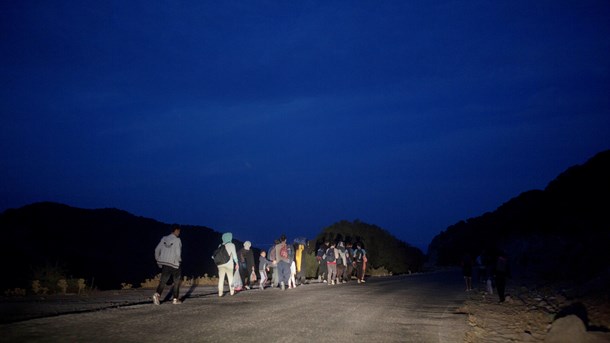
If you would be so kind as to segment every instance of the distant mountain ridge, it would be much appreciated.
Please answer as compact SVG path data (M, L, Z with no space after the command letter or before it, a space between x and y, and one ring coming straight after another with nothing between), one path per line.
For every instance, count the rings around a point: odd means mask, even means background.
M50 270L59 270L69 278L84 278L88 286L94 286L100 289L119 289L122 283L129 283L136 287L146 279L154 277L159 271L154 258L154 249L162 236L170 234L171 225L148 218L140 217L119 209L83 209L52 202L39 202L16 209L9 209L0 215L0 231L7 242L11 242L0 253L4 261L15 261L7 265L9 278L2 278L0 289L19 287L29 289L37 271L50 266ZM409 271L418 271L423 263L424 255L420 250L398 240L380 228L357 221L346 226L346 220L330 226L325 232L341 226L343 235L364 238L366 244L371 247L372 267L384 266L392 273L403 273ZM183 270L183 276L194 277L217 274L217 269L211 258L212 253L221 241L221 233L203 226L179 225L181 229ZM375 243L391 245L385 249L378 248ZM394 261L389 254L400 256L401 261ZM244 242L234 240L239 250ZM256 260L258 248L254 248Z
M610 250L607 245L610 240L610 149L597 154L582 165L572 166L562 173L543 190L534 190L525 192L505 203L492 212L454 224L433 238L428 250L428 256L431 261L439 265L457 265L464 254L468 254L474 258L484 252L503 250L509 254L518 268L531 270L553 279L562 279L568 277L589 277L610 267Z
M154 249L162 236L170 234L170 225L149 218L139 217L122 210L114 209L83 209L52 202L42 202L28 205L18 209L9 209L0 215L0 230L7 243L1 253L3 261L8 261L9 273L2 283L6 283L26 285L31 282L33 269L46 265L56 266L70 273L73 277L84 278L89 286L93 285L103 289L118 289L123 282L139 286L139 283L156 275L159 271L154 259ZM207 273L211 275L216 273L216 269L210 257L214 249L221 241L221 234L207 227L180 225L183 245L183 276L201 276Z
M577 274L586 276L610 268L610 250L607 246L610 239L610 149L598 154L582 165L572 167L563 172L544 189L525 192L507 202L494 211L452 225L435 237L429 245L428 257L431 262L440 265L457 265L465 252L475 257L483 251L506 250L518 266L535 270L550 277L568 277ZM5 240L0 253L8 271L0 283L0 288L20 286L29 288L33 270L46 264L59 267L69 273L68 277L85 278L88 285L92 284L102 289L118 289L123 281L135 285L159 273L152 252L162 236L169 234L170 225L149 218L139 217L119 209L82 209L51 202L40 202L0 213L0 230ZM183 276L216 275L216 269L210 256L221 240L221 233L203 226L180 225L183 244ZM340 222L322 231L322 236L330 232L354 237L361 236L354 227L357 223ZM407 263L412 268L421 264L417 250L402 242L397 242L399 251L407 251ZM376 256L373 248L371 252L377 262L392 267L390 262L383 262L384 256ZM375 242L371 239L364 243L375 247ZM402 267L396 266L394 272L401 272ZM347 231L337 230L347 226Z

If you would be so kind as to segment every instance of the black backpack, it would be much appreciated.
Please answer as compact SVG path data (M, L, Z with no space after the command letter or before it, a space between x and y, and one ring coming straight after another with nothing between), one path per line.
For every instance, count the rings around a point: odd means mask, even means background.
M326 261L329 262L335 262L336 258L335 257L335 253L334 248L328 248L326 252Z
M357 249L354 254L355 256L355 261L358 263L362 262L363 253L362 249Z
M216 265L221 265L226 263L229 262L230 258L229 254L225 246L225 244L221 244L213 253L212 259L213 259Z

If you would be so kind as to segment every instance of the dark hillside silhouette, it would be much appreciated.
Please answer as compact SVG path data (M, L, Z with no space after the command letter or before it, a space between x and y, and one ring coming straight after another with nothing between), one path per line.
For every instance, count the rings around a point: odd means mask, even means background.
M489 252L498 249L506 250L512 257L514 264L522 270L532 271L551 279L564 279L587 278L606 270L610 265L610 250L607 245L610 239L610 150L598 154L584 164L571 167L562 173L543 190L534 190L523 193L507 202L492 212L454 224L435 237L429 247L428 255L432 261L439 265L456 265L465 252L475 257L485 250Z
M84 278L90 287L92 282L100 289L119 289L122 282L131 283L136 287L147 278L152 278L159 272L154 259L154 249L163 235L169 234L170 225L147 218L139 217L118 209L82 209L56 203L43 202L5 211L0 216L0 229L6 242L1 257L9 271L2 280L2 288L13 287L28 288L35 271L47 266L64 272L66 277ZM183 276L199 276L216 274L216 269L210 257L214 249L219 243L221 234L205 227L180 225L182 229L181 236L183 244Z

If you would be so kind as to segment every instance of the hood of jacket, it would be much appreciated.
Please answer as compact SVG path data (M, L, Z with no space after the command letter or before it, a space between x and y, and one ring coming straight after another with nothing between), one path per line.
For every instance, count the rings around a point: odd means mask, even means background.
M222 235L222 242L223 244L230 243L232 240L232 234L231 232L227 232Z

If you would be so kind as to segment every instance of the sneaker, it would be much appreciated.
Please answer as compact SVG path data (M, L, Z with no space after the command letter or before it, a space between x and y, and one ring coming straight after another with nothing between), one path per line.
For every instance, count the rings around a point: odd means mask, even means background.
M153 303L156 305L160 305L160 295L157 293L155 293L152 298L153 298Z
M360 281L363 283L367 282L363 279Z
M230 289L230 294L232 297L235 293L235 289Z
M245 288L246 290L250 290L250 286L246 285Z
M280 287L282 291L285 290L285 286L284 282L281 282Z
M180 299L174 298L172 302L172 304L176 305L178 304L182 304L182 301L178 300Z
M361 282L361 280L359 279L357 281L359 285Z

